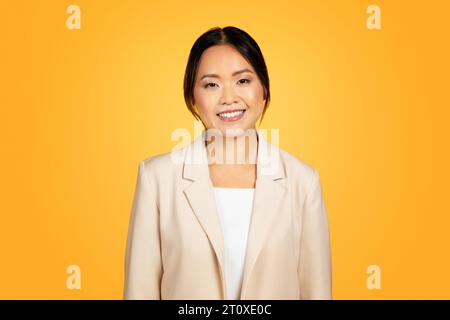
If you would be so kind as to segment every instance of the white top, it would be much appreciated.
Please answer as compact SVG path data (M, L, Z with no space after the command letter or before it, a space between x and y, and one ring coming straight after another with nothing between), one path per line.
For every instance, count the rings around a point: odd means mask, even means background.
M224 274L227 290L227 299L232 300L239 300L241 291L248 235L253 205L254 192L255 188L222 188L214 187L215 198L223 232L225 251L224 261L225 267Z

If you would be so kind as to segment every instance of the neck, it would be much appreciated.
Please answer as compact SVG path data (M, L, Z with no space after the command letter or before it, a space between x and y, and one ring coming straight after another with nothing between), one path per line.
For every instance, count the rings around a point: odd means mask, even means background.
M236 136L231 136L217 135L209 136L208 131L205 143L206 145L208 159L208 163L212 164L241 165L255 165L257 161L258 141L258 135L255 128L253 128L246 131L244 134Z

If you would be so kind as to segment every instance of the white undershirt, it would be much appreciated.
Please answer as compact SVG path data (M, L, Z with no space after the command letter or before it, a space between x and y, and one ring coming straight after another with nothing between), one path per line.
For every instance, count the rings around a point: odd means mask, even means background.
M242 282L248 235L253 205L254 188L222 188L214 187L215 198L222 228L224 237L225 254L224 259L225 268L224 273L227 289L227 299L232 300L239 300L240 296Z

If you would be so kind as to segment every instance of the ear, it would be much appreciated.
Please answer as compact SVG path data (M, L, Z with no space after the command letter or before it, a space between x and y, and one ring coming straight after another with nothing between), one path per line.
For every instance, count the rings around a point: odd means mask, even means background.
M194 111L197 115L198 116L199 116L199 112L197 107L194 103L192 106L194 110Z
M196 116L197 120L199 120L203 122L201 119L197 106L193 104L193 106L192 104L193 110Z

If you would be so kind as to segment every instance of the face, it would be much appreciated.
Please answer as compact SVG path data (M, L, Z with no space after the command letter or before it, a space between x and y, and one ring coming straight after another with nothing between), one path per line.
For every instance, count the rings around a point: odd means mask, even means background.
M249 129L254 128L257 121L262 114L264 102L264 89L254 69L237 50L228 45L215 45L204 51L201 57L196 77L196 82L194 88L194 105L203 123L207 129L218 129L225 136L237 136Z

